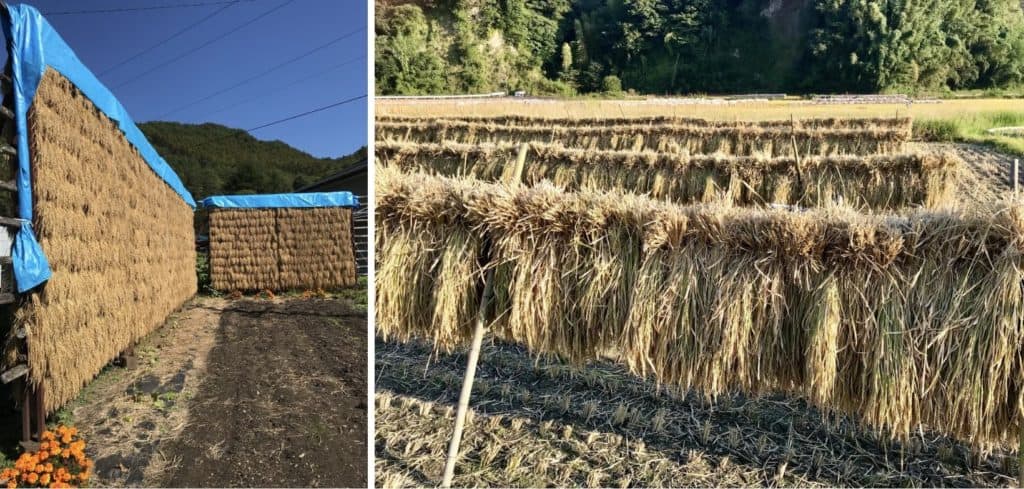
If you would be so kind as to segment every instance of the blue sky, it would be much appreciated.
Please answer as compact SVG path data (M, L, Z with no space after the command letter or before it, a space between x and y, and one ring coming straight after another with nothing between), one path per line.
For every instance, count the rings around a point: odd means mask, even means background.
M45 16L82 60L118 98L136 121L169 120L191 123L213 122L236 128L250 128L367 93L367 1L363 0L242 0L234 4L128 12ZM341 156L367 144L367 102L366 98L299 119L252 132L256 138L281 141L317 156ZM44 13L166 5L208 3L216 0L93 0L71 1L39 0L29 3ZM270 14L220 40L140 77L138 76L272 10ZM120 63L223 8L216 15L165 44L114 69ZM231 88L239 83L322 46L318 51L250 82ZM348 33L348 38L329 43ZM221 91L225 91L206 100L200 100Z

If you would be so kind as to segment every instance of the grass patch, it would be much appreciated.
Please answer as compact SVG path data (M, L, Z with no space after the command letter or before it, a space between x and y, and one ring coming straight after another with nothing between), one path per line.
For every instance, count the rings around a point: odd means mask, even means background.
M368 280L366 276L359 276L355 286L342 289L336 293L338 296L349 300L357 307L363 310L367 310L368 306Z
M1024 156L1024 138L992 134L987 131L991 128L1024 126L1024 112L1004 111L971 114L967 113L955 116L933 119L922 119L914 122L914 137L919 140L935 142L962 142L986 145L1003 152L1019 156Z

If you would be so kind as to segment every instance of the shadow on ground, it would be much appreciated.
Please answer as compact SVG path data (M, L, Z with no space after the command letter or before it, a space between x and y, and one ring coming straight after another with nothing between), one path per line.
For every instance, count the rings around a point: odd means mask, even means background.
M901 444L878 437L847 417L824 414L800 399L778 395L756 398L733 394L711 402L689 393L680 393L639 379L614 364L601 362L579 369L551 360L534 358L516 346L493 344L484 346L473 394L474 417L467 429L455 485L512 485L769 486L1005 486L1015 482L1016 469L1007 451L981 457L959 442L925 432ZM376 442L378 487L438 484L466 359L465 353L433 356L429 345L395 343L376 340Z
M189 401L189 421L178 438L162 443L159 450L175 454L176 462L160 485L180 487L276 487L365 486L367 482L366 463L366 315L342 302L294 299L281 303L248 300L233 302L221 315L216 343L209 355L207 372L194 398Z

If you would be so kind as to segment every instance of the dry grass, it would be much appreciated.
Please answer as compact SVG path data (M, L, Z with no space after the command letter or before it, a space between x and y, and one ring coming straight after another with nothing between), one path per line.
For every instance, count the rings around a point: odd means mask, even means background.
M107 118L64 77L49 69L39 86L29 116L35 220L33 225L54 274L41 290L31 294L17 312L16 322L28 329L28 357L32 384L45 388L47 411L53 411L75 396L112 358L164 322L165 318L196 292L194 237L191 208L154 173L113 122Z
M352 237L352 210L344 208L312 208L308 209L217 209L210 212L211 280L214 288L223 291L242 290L247 291L303 289L307 290L334 289L356 285L356 271Z
M911 136L909 128L811 129L798 129L790 127L758 127L752 124L745 124L735 127L705 127L693 125L647 125L562 127L546 125L524 126L508 126L444 120L424 120L417 122L379 122L375 124L376 139L384 141L483 143L545 142L583 149L626 150L649 150L685 154L711 154L718 153L741 156L795 156L854 154L887 154L901 152Z
M900 155L812 157L796 159L790 157L776 158L713 156L691 156L643 151L616 151L582 150L541 143L530 143L522 179L530 186L547 179L564 189L622 189L680 203L723 201L740 205L791 204L816 207L840 201L856 207L891 209L919 205L931 208L950 206L956 202L956 185L964 170L962 161L953 154L924 152ZM377 142L375 152L380 164L408 171L422 171L450 176L470 176L488 181L507 181L520 150L516 144L481 145Z
M736 390L753 393L785 391L803 395L822 406L854 415L883 432L907 439L921 424L986 447L1018 441L1024 393L1021 311L1024 301L1021 281L1024 211L1017 201L969 211L910 211L897 215L862 215L843 208L818 209L800 213L715 206L682 207L614 191L565 193L545 184L523 189L472 181L404 174L382 167L377 172L377 328L382 336L403 340L417 336L431 338L443 349L465 341L482 270L495 269L496 309L491 315L495 332L536 352L554 353L579 363L612 353L637 374L713 396ZM472 256L488 242L494 249Z

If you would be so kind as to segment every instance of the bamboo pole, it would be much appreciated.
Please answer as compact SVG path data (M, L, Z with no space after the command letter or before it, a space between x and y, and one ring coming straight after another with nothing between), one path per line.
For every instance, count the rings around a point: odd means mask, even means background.
M470 348L468 360L457 408L455 422L446 460L441 487L450 488L452 484L467 413L476 371L482 345L482 340L486 330L487 311L493 296L493 268L485 274L485 284L475 326L473 339ZM508 182L516 186L521 185L529 144L523 143L520 147L512 174L508 177Z
M1017 195L1019 191L1019 159L1014 159L1012 176L1013 178L1013 186L1014 194Z

